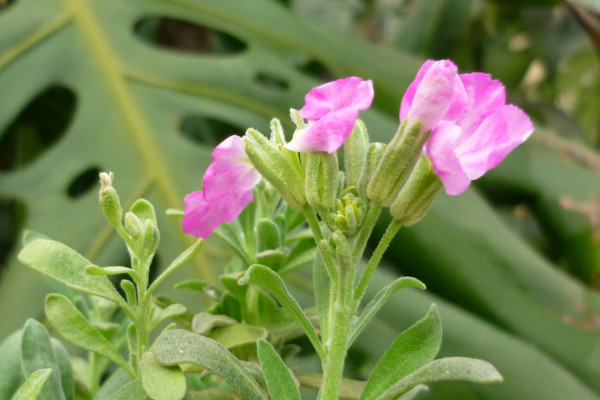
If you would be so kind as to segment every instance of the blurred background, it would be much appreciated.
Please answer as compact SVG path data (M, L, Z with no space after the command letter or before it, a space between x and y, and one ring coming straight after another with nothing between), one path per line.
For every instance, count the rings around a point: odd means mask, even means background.
M372 109L362 114L373 140L388 142L397 126L400 98L424 60L450 58L462 72L485 71L505 84L509 101L525 109L537 127L532 139L460 197L439 196L426 220L401 232L376 280L381 286L398 274L414 275L429 285L427 294L408 292L396 296L358 343L349 357L347 376L363 380L396 334L424 315L430 303L439 303L444 329L442 354L481 357L493 363L505 377L504 385L483 387L461 383L435 385L419 399L600 399L600 157L600 84L598 62L600 47L600 2L596 0L115 0L0 0L0 339L21 326L28 316L43 320L42 300L48 291L59 289L17 261L23 229L33 230L70 245L98 265L127 265L127 252L113 234L97 205L97 174L108 169L116 174L114 184L126 206L142 195L156 206L163 239L154 266L157 271L190 243L177 220L164 215L165 208L183 208L183 195L199 188L213 146L232 133L242 134L250 126L267 133L270 118L280 118L290 136L289 107L300 108L309 88L333 79L353 75L374 80L376 97ZM211 239L199 258L171 281L192 277L214 280L224 254L217 239ZM310 305L309 268L291 279ZM309 356L297 359L298 369L315 362ZM199 310L204 303L194 297Z

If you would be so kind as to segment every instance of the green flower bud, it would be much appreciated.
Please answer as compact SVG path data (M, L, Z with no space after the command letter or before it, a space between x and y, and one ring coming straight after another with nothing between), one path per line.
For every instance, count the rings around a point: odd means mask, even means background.
M260 174L266 179L278 190L284 200L296 211L302 211L306 202L304 191L303 179L300 174L284 157L276 144L268 140L259 132L251 128L246 131L245 140L245 145L246 154Z
M338 176L338 162L337 153L315 152L307 152L305 160L306 164L305 169L305 193L308 204L312 207L321 210L326 210L334 206L337 194L338 186L337 180Z
M157 250L160 239L160 234L158 228L152 220L148 219L144 223L143 246L143 251L146 256L150 256L154 254Z
M358 187L360 178L365 164L369 147L369 140L366 126L363 121L359 119L356 123L353 130L344 144L344 162L347 186L354 186Z
M120 226L123 215L123 213L118 195L116 191L112 186L114 175L112 172L107 173L102 171L99 176L101 185L101 188L99 194L99 202L107 220L115 226Z
M328 220L330 227L344 232L349 235L351 235L355 233L361 224L364 213L365 204L361 198L358 195L356 188L351 187L346 189L345 189L342 195L342 199L337 199L337 211L329 215Z
M392 139L387 148L374 174L369 183L367 190L367 198L378 201L384 206L389 206L394 201L405 182L408 178L418 159L421 153L422 148L429 136L430 131L425 134L420 133L422 124L420 120L410 124L407 123L408 119L405 119Z
M144 230L144 226L142 222L135 214L131 212L126 212L124 219L124 228L128 235L135 240L141 236Z
M358 186L358 190L362 198L365 199L367 198L367 188L370 181L374 173L382 158L385 151L387 145L379 142L375 142L370 144L367 154L365 163L360 177Z
M333 252L334 262L341 276L345 275L351 271L352 265L352 261L351 248L346 237L343 232L336 230L331 235L329 239L329 246Z
M391 205L390 212L394 219L399 220L405 226L410 226L421 220L427 213L435 197L442 187L442 182L433 170L432 164L426 156L421 155L415 168L397 197Z

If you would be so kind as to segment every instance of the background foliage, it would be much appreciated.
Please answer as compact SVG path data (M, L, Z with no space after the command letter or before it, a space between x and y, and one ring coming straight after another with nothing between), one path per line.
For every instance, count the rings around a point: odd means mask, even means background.
M428 293L402 293L389 304L372 328L363 334L349 359L348 376L364 378L394 335L421 317L433 301L439 304L444 328L443 356L458 355L480 357L491 361L505 377L505 385L483 387L460 383L435 385L419 398L474 399L600 399L600 384L599 209L600 84L597 53L600 4L595 0L557 2L549 0L337 0L255 1L213 0L45 0L0 0L0 271L0 338L21 327L28 316L43 319L42 302L51 284L15 260L22 228L33 229L71 246L99 265L122 265L128 258L97 207L97 173L103 169L115 171L115 184L125 204L142 195L154 203L157 209L182 208L183 194L198 189L213 146L232 132L242 133L249 125L266 132L271 116L286 120L289 107L302 107L304 93L320 82L353 74L374 80L376 92L374 108L363 115L373 138L387 142L396 128L399 99L425 58L452 58L463 71L484 70L505 83L511 101L526 109L535 120L537 129L531 141L464 195L454 198L440 195L426 220L401 233L388 258L389 268L376 278L382 286L397 274L412 274L428 284ZM211 240L196 260L172 280L193 276L212 280L226 256L217 240ZM181 233L179 221L159 216L162 239L156 269L192 242ZM299 293L311 292L307 274L292 277ZM295 360L299 369L316 363L308 354ZM199 310L203 300L192 296Z

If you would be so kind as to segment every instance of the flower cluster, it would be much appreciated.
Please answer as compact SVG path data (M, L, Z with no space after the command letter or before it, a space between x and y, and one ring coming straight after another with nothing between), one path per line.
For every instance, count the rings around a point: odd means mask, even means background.
M432 180L442 183L448 195L456 195L465 191L471 182L499 164L512 150L528 138L533 131L533 124L521 109L506 102L504 85L483 73L458 74L456 66L449 60L437 61L428 60L421 68L402 99L399 115L402 129L416 129L423 142L409 152L416 154L407 174L411 172L420 153L425 154L436 177ZM212 152L212 162L203 179L203 192L194 192L185 197L184 232L205 238L222 223L233 221L253 199L252 188L260 179L260 167L245 149L257 142L257 135L245 138L230 136ZM297 129L292 140L271 154L286 152L295 154L295 160L288 165L289 153L270 165L292 170L299 164L298 152L312 152L335 153L346 141L356 124L359 112L370 107L374 94L372 81L350 76L315 88L305 96L305 105L298 112L307 123ZM390 205L407 178L402 178L398 185L388 196ZM387 165L385 171L394 171L394 165ZM432 183L431 177L422 179ZM273 176L284 176L276 171ZM379 164L386 162L385 155ZM262 170L265 178L272 180Z

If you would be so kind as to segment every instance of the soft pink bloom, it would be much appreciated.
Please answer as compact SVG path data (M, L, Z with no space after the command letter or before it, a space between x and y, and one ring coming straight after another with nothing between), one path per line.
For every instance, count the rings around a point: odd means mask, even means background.
M426 132L430 130L441 120L454 120L463 112L467 104L467 96L463 85L457 73L457 67L450 61L446 60L438 61L428 60L423 65L403 96L400 109L400 121L406 118L410 120L421 120L422 124L421 131Z
M212 161L203 178L203 190L187 194L184 200L185 206L185 213L182 224L184 232L206 239L221 224L234 221L248 204L253 201L252 189L260 179L260 174L256 171L245 153L243 139L238 136L232 135L222 142L212 151Z
M300 152L315 151L332 153L338 150L344 143L354 127L360 110L365 110L369 108L372 102L374 95L372 80L363 80L357 77L350 77L343 79L337 80L312 89L305 97L305 106L299 110L300 116L308 121L305 128L296 132L293 139L285 146L291 150Z
M433 164L433 169L443 182L446 192L450 195L457 195L466 190L472 180L478 179L489 170L495 167L515 148L529 137L535 128L528 116L518 107L506 103L504 85L483 73L459 74L467 99L466 104L459 98L458 104L451 104L447 113L441 120L432 126L432 133L424 148L424 152ZM453 108L460 111L452 112Z

